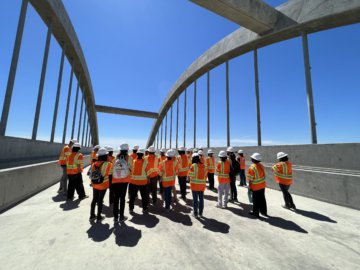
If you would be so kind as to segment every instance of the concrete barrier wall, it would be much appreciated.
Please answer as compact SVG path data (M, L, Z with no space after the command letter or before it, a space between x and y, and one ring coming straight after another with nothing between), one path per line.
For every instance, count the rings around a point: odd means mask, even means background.
M57 160L47 162L24 166L0 170L0 213L7 209L28 198L59 181L62 175L62 168L57 164ZM84 156L84 167L89 165L89 156Z

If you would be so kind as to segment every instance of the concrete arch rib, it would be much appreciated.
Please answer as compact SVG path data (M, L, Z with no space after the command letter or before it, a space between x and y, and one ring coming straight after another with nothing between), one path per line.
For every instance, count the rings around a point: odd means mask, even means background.
M265 35L260 36L255 33L243 28L238 29L217 43L191 64L180 77L172 88L161 107L159 113L159 117L154 123L148 140L147 145L152 145L157 131L163 119L171 105L184 90L195 80L210 70L228 60L246 53L256 48L260 48L275 43L299 36L302 32L311 33L360 22L360 1L354 0L344 0L340 1L334 0L314 0L310 1L304 0L291 0L276 8L276 9L297 23L290 26L285 22L284 23L278 22L276 28Z
M51 20L52 24L52 33L53 35L61 46L66 45L66 56L70 63L74 62L75 74L78 79L81 78L81 86L89 115L93 132L93 140L95 145L99 142L97 118L95 107L95 102L91 80L83 52L79 41L68 14L61 0L29 0L32 5L44 22L48 25Z

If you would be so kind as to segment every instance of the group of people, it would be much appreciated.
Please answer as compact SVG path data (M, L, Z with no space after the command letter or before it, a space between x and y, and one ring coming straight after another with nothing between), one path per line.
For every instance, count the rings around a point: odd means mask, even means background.
M177 149L161 149L158 156L153 145L147 149L140 149L139 146L134 146L130 155L128 143L122 143L119 148L119 152L115 157L113 147L105 147L95 146L90 156L91 167L88 172L93 190L93 197L90 210L90 221L100 221L104 219L102 212L103 201L108 188L109 190L109 201L113 206L114 222L123 222L128 218L124 215L127 192L129 197L129 212L133 214L135 201L140 191L143 214L147 212L150 201L153 205L157 204L158 185L161 196L165 203L165 212L171 211L171 204L178 202L177 193L175 187L176 177L180 188L181 198L186 202L187 190L187 183L189 183L193 199L193 215L197 218L202 218L204 209L204 194L207 180L209 184L208 189L216 191L214 183L216 173L218 182L218 202L216 207L226 209L228 202L237 202L236 176L240 175L240 186L246 186L249 181L248 192L249 198L253 204L253 210L249 213L257 218L261 214L267 217L267 208L265 194L266 183L265 179L266 175L264 167L261 163L262 157L259 153L251 154L251 164L245 173L246 163L243 151L239 150L236 155L233 147L228 147L226 151L221 151L217 154L220 161L216 162L213 151L209 149L205 158L203 148L188 149L182 146ZM63 169L63 176L60 182L60 187L58 192L66 194L68 200L72 200L76 189L80 200L88 197L85 193L82 178L83 155L79 151L81 147L76 141L71 140L69 144L64 147L60 155L59 162ZM292 165L286 153L280 151L277 155L278 162L272 168L275 180L279 185L283 193L285 203L284 207L290 209L296 209L289 191L289 187L292 183ZM69 181L68 188L66 187L67 177ZM94 213L97 205L97 214Z

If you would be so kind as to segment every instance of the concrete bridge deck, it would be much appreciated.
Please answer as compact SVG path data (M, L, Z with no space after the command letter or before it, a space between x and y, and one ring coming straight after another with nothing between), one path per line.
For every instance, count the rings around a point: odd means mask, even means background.
M267 188L266 194L270 218L254 219L248 216L249 206L245 188L238 187L240 204L229 204L228 210L215 208L216 200L216 193L206 190L204 219L196 219L190 215L191 208L183 202L175 207L175 211L168 214L164 213L160 206L150 207L150 213L144 216L137 205L134 214L122 225L113 225L111 208L105 207L106 219L101 223L90 224L88 220L91 198L91 190L84 174L86 191L90 198L79 202L66 203L62 197L56 196L57 185L53 186L15 207L0 215L0 253L1 269L174 269L335 269L359 269L360 261L360 218L359 211L295 195L294 200L299 210L295 212L281 208L283 201L281 192ZM109 205L106 196L105 205Z

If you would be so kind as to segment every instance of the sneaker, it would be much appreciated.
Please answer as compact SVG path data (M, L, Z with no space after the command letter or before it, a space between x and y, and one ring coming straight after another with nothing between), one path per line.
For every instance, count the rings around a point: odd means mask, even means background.
M227 204L226 203L223 207L225 210L227 208Z
M80 198L79 199L79 200L83 200L87 198L90 198L88 197L90 196L86 195Z
M289 211L290 207L286 205L282 205L282 206L284 209L288 209Z
M199 213L199 217L202 218L203 218L203 214L201 213Z
M128 218L127 216L123 216L122 218L121 216L119 221L122 222L126 221Z
M57 192L58 194L63 193L63 189L59 189Z
M294 203L291 207L290 205L290 208L296 210L296 207Z
M252 210L251 212L250 210L249 215L255 216L253 217L259 218L259 214L255 214Z
M239 202L238 199L234 199L234 202Z
M95 219L99 222L105 219L105 216L101 215L99 216Z
M89 221L93 221L97 218L96 217L95 215L91 215L89 219Z
M198 213L196 212L192 212L192 215L196 218L198 218Z
M231 198L231 199L228 200L228 202L233 202L235 200Z
M218 204L215 206L218 208L222 208L222 205Z

